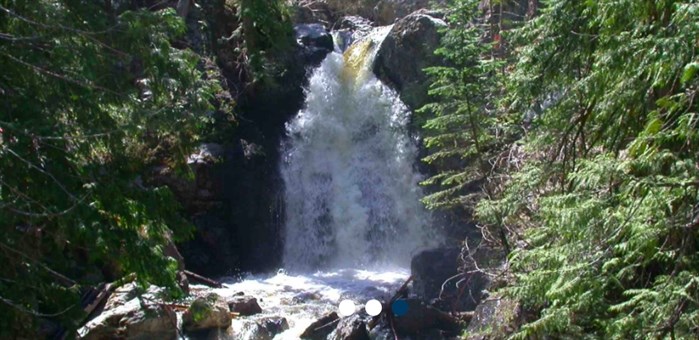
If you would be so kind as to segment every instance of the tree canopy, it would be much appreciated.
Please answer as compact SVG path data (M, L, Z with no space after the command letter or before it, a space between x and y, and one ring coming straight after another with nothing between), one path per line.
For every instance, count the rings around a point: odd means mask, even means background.
M454 63L436 72L432 92L437 95L435 103L427 107L438 114L425 126L441 137L425 139L432 152L429 162L443 154L457 155L467 162L441 167L444 189L433 207L460 202L459 183L481 179L485 196L476 205L477 220L485 230L506 230L506 243L515 245L509 255L509 283L501 292L519 300L532 316L514 337L519 338L549 336L583 338L695 338L699 332L699 248L696 241L699 229L698 89L699 5L696 1L589 1L557 0L541 1L538 15L515 28L500 31L508 51L499 57L507 65L496 72L502 83L491 85L491 71L482 71L483 66L492 63L492 52L464 47L477 46L473 18L480 15L474 1L463 0L449 5L457 17L446 31L442 55L475 56L478 60L460 64L458 58L447 58ZM482 156L495 170L474 172L467 170L477 165ZM491 122L505 122L505 130L513 131L514 138L504 138ZM459 111L475 115L471 120L460 119ZM481 43L487 35L493 28L483 27ZM441 114L447 102L452 106L448 115ZM482 141L502 141L506 145L486 144ZM474 122L489 126L474 131ZM480 77L458 77L457 74L476 74ZM458 181L451 180L455 173L463 174ZM481 152L479 144L488 146Z
M173 287L177 263L163 254L163 249L170 238L178 240L188 236L192 230L178 212L178 205L167 188L146 187L142 175L149 166L167 166L187 177L185 161L211 108L210 100L217 87L215 82L204 78L198 68L199 58L190 51L173 48L171 43L185 34L185 22L171 9L152 11L146 9L119 11L107 5L112 2L42 0L34 1L0 0L0 199L0 262L0 337L32 334L37 317L52 317L74 328L82 310L77 304L80 285L96 284L110 275L96 272L97 268L112 268L111 273L136 273L138 280ZM58 280L56 274L76 280L77 287Z

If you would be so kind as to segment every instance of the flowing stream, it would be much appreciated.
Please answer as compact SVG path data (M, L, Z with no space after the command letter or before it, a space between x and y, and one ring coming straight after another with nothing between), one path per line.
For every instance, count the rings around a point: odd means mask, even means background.
M430 217L419 201L421 193L418 183L421 177L414 167L418 149L408 133L409 110L399 99L397 93L380 82L370 70L378 47L391 26L379 28L343 53L332 52L313 73L306 91L305 108L287 126L288 141L283 147L282 173L285 185L285 232L284 269L273 275L250 276L216 291L225 297L240 292L257 297L263 310L262 315L234 319L229 336L236 339L257 339L254 321L269 316L282 316L288 320L291 328L274 339L298 339L305 328L323 314L336 310L340 299L352 299L359 309L371 298L388 299L409 275L408 263L418 250L436 243L436 236L429 233Z

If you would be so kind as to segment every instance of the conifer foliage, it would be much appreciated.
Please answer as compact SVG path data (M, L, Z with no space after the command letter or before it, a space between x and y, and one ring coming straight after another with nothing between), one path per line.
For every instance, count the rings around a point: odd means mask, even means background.
M182 170L186 156L196 140L216 84L203 79L197 68L198 59L191 51L174 49L170 43L185 33L184 21L171 9L123 11L109 6L112 1L0 0L0 234L0 338L13 338L19 334L30 339L40 317L59 321L70 328L83 318L78 300L79 287L93 285L110 278L94 271L98 268L112 268L112 273L136 273L138 280L173 287L176 263L162 254L170 231L176 240L188 236L191 228L178 216L178 206L167 188L147 188L141 176L149 166L160 165ZM62 276L75 280L79 286L69 286L58 278Z
M511 61L500 74L504 79L502 88L483 87L481 78L465 80L477 88L451 97L462 99L451 112L468 111L470 102L464 102L472 93L486 92L475 122L497 119L521 122L521 135L511 146L521 145L522 157L504 167L500 189L479 202L476 210L479 223L507 230L510 243L519 245L509 255L509 267L512 280L503 292L519 299L534 317L515 334L516 338L551 336L569 338L696 338L699 334L699 137L698 71L699 3L693 1L597 0L542 0L540 14L509 35ZM435 154L467 154L483 152L476 143L493 136L485 128L481 138L471 138L463 144L427 139L428 146L435 146ZM455 126L431 124L444 136L464 135L473 129L471 121L454 121ZM446 37L469 32L467 25L451 25ZM443 47L453 54L464 53L446 39ZM439 178L451 178L455 171L449 166ZM455 64L461 72L474 72L464 64ZM438 90L443 76L432 86ZM486 113L489 106L496 106L495 112ZM457 173L471 166L461 164Z

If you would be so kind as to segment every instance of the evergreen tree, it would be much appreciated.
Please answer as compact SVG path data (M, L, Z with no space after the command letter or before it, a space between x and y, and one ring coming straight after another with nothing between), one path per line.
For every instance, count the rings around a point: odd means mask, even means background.
M184 34L185 24L172 9L157 11L142 10L117 12L106 2L67 0L0 0L0 163L0 262L0 337L31 336L39 316L58 320L70 327L76 327L82 311L78 303L79 286L94 284L105 278L92 268L112 267L115 273L136 273L138 281L173 287L176 263L162 254L170 232L176 240L189 236L190 226L178 215L178 206L167 188L147 188L140 177L150 165L169 166L185 174L184 160L196 140L216 84L204 80L197 68L198 59L191 51L174 49L170 42ZM72 286L60 277L67 277L77 281L78 286Z
M510 256L515 283L504 291L519 299L538 316L517 334L519 338L543 336L621 338L660 337L694 338L699 334L698 249L696 242L699 230L697 147L697 37L699 33L699 5L694 1L595 1L549 0L540 16L528 22L518 33L515 45L518 61L508 76L508 108L517 114L531 117L529 132L522 141L527 154L520 168L510 173L510 180L498 199L481 201L477 211L481 221L508 229L525 231L518 241L524 245Z
M488 195L478 203L476 215L485 230L507 231L504 243L516 245L509 257L510 283L502 292L520 300L533 317L514 337L520 338L549 336L567 338L696 338L699 334L699 248L697 241L699 226L699 142L697 93L699 5L696 1L599 1L543 0L541 13L512 34L498 31L504 26L478 27L477 1L454 1L450 6L450 24L439 51L451 64L429 70L434 77L432 92L437 100L422 111L435 113L425 126L431 154L427 159L441 172L426 183L442 185L442 189L424 199L431 208L449 208L472 204L463 198L470 181L478 180ZM487 67L492 46L482 37L498 33L510 41L504 53L506 67Z

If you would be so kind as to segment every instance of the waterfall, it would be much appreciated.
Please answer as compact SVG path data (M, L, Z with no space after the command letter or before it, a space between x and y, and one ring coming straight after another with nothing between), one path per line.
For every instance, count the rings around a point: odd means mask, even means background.
M309 270L394 265L405 267L416 250L434 243L436 238L429 232L430 216L419 201L422 195L418 184L422 176L412 167L417 158L417 147L408 132L409 112L396 93L378 80L371 71L371 66L379 44L390 30L391 26L378 29L365 39L353 45L343 54L336 52L329 54L310 77L304 108L287 126L287 141L283 147L282 174L285 186L285 236L284 265L289 270Z

